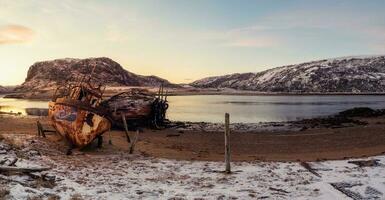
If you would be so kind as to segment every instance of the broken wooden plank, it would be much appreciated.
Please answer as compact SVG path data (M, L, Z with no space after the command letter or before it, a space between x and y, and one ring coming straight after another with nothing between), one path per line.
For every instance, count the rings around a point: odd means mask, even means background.
M4 166L0 166L0 172L16 172L23 173L38 172L45 171L50 169L52 168L46 167L29 167L31 168L24 167L20 167Z

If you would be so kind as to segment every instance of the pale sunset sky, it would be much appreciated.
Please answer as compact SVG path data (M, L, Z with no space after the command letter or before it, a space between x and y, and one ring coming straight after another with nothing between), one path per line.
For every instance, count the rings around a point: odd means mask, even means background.
M109 57L121 64L124 68L132 72L144 75L156 75L176 83L187 83L204 77L239 72L256 72L279 66L326 58L357 55L385 54L385 1L381 0L360 1L355 0L202 0L39 0L0 0L0 85L13 85L20 84L24 81L29 66L38 61L67 58Z

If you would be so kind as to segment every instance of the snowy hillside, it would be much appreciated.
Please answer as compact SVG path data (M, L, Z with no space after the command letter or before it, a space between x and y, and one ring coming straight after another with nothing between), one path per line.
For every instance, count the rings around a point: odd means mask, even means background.
M385 56L358 56L356 57L345 57L332 59L328 59L287 66L279 67L257 73L252 73L234 74L222 76L204 78L191 83L192 86L203 88L228 88L266 92L298 92L302 93L335 92L358 93L380 93L385 92Z
M103 84L110 86L154 86L158 87L162 84L169 87L177 86L172 84L166 80L155 76L143 76L132 73L126 70L118 63L109 58L103 57L99 58L77 59L69 58L38 62L34 64L29 68L26 80L20 87L15 89L19 91L43 89L52 87L55 88L59 84L70 81L78 80L90 74L94 69L93 79L100 81Z

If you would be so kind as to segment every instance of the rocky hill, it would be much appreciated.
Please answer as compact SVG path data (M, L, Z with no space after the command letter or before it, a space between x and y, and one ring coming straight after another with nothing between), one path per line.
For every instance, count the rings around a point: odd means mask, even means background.
M363 56L361 57L348 57L332 59L328 59L287 66L279 67L256 73L249 73L235 74L205 78L191 83L192 86L200 88L228 88L266 92L301 93L385 93L385 56Z
M12 92L15 87L16 86L0 86L0 94L4 94Z
M152 86L157 87L162 84L168 87L176 87L176 85L172 84L166 80L155 76L144 76L135 74L125 70L121 65L111 59L103 57L98 58L78 59L67 58L48 61L38 62L34 64L29 68L27 76L23 84L15 89L15 91L42 90L49 88L55 87L59 84L70 82L81 79L83 76L91 74L93 70L93 80L99 81L99 82L109 86Z
M5 93L9 90L8 89L2 86L0 86L0 94Z

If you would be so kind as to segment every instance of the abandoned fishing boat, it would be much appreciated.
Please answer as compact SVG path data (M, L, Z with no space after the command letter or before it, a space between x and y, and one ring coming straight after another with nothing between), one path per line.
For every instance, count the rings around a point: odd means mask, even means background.
M133 88L125 92L123 92L113 96L107 100L103 102L104 107L108 109L109 117L114 123L113 125L118 127L123 128L127 121L129 127L133 127L142 126L158 128L163 125L166 120L166 112L168 108L167 93L166 91L165 93L162 85L159 89L158 95L152 93L145 89Z
M73 84L71 84L65 87L59 87L56 91L52 99L49 103L49 108L48 115L52 125L60 135L67 139L71 146L75 146L79 148L84 147L100 136L111 128L111 122L107 117L107 111L99 104L101 103L104 89L101 85L95 87L91 83L90 79L87 81L79 81Z

